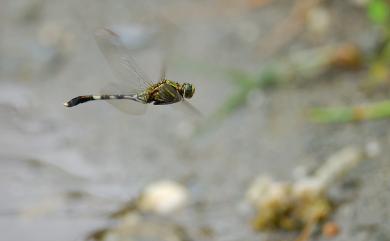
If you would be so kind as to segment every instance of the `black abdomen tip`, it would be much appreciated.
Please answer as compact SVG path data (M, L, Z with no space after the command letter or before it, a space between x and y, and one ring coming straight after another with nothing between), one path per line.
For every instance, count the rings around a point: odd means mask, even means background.
M64 103L64 106L68 107L72 107L85 102L92 100L94 100L93 97L94 96L80 96L76 97L67 102Z

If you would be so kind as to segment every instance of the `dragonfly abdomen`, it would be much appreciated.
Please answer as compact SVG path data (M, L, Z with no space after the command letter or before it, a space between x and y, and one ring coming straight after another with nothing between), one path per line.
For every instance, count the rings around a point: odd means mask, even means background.
M83 96L79 96L74 98L69 101L64 103L65 106L68 107L72 107L89 101L100 100L113 100L128 99L133 100L139 102L141 101L138 97L137 95L85 95Z

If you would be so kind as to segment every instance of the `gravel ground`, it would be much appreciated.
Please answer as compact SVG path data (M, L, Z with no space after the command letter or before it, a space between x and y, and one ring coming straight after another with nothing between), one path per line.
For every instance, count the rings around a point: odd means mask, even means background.
M364 123L337 125L313 125L305 119L303 113L309 106L361 103L369 98L358 88L357 80L364 77L364 71L325 74L312 79L304 85L286 87L266 92L254 91L249 105L241 109L202 136L190 137L189 132L193 126L193 119L172 107L150 107L146 115L131 116L120 113L105 103L90 103L70 110L61 106L64 101L76 95L95 92L107 81L114 78L102 56L85 30L97 26L140 22L155 23L160 21L154 17L162 15L176 23L179 29L173 49L177 60L169 68L168 77L178 81L191 81L198 89L191 103L207 116L217 109L234 90L234 85L219 69L233 68L256 71L268 60L257 47L292 9L292 1L274 1L266 6L248 9L245 4L232 1L156 1L149 4L139 1L92 2L31 0L2 0L0 12L0 192L0 240L8 241L19 240L82 240L95 229L107 225L106 215L137 195L146 184L163 179L174 179L189 187L192 202L203 205L191 205L169 218L173 222L182 225L194 240L284 240L280 237L254 232L249 225L250 216L242 207L246 189L254 178L264 173L283 180L292 178L294 167L317 164L338 150L350 145L379 149L379 155L361 165L347 176L347 180L358 180L359 186L358 194L336 212L333 218L340 226L343 232L333 240L389 240L388 223L390 211L389 202L389 150L385 147L390 144L389 120ZM285 57L292 51L334 43L354 40L369 46L376 30L369 27L363 10L350 1L327 1L322 7L331 17L328 32L323 37L306 29L273 56ZM209 68L195 68L191 63L201 63ZM213 231L208 236L201 231L206 228ZM145 69L156 69L152 65L144 64Z

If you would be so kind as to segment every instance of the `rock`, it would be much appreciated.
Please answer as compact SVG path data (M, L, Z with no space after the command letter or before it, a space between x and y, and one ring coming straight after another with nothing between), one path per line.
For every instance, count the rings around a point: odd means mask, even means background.
M167 214L177 210L183 207L188 202L189 196L187 191L185 187L178 183L168 180L164 180L152 184L146 187L142 193L139 201L138 206L140 210L145 211L152 212L160 214Z

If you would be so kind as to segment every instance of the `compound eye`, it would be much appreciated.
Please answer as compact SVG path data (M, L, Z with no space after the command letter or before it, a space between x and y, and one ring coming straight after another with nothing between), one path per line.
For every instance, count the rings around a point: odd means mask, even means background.
M184 89L184 97L187 98L191 98L193 95L195 90L193 86L190 84L185 84Z

